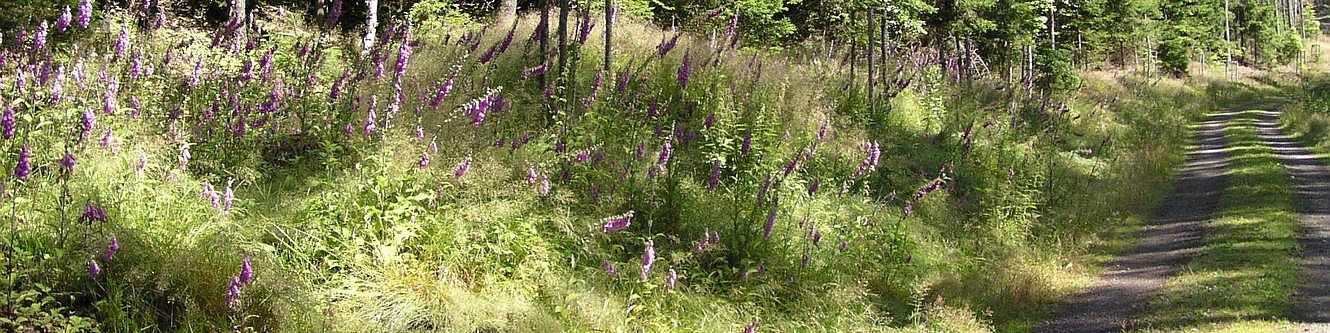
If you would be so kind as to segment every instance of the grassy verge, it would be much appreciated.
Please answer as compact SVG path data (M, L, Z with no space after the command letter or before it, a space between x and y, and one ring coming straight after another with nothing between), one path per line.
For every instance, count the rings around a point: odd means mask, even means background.
M1149 304L1150 308L1137 325L1145 332L1171 332L1189 330L1216 331L1270 331L1284 327L1298 277L1298 266L1295 257L1298 246L1295 236L1297 216L1290 200L1291 193L1286 171L1271 150L1262 143L1253 124L1254 113L1244 112L1234 120L1226 134L1231 150L1229 186L1221 202L1223 208L1211 222L1212 233L1206 236L1207 244L1196 259L1178 276L1171 279L1163 294Z

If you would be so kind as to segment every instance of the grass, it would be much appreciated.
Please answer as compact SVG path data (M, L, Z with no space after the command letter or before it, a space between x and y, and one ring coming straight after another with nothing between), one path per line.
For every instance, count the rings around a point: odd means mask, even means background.
M1299 247L1295 235L1298 217L1291 202L1290 184L1284 167L1258 136L1254 123L1255 111L1246 111L1234 118L1225 134L1230 148L1229 185L1221 200L1222 208L1210 223L1211 232L1205 236L1205 245L1194 260L1177 276L1171 278L1162 294L1150 302L1149 310L1136 323L1137 330L1143 332L1209 331L1239 332L1252 331L1273 331L1290 327L1287 319L1298 277L1299 268L1296 256Z
M465 47L428 39L413 54L403 111L417 106L456 65L463 69L448 106L396 122L372 137L316 126L311 134L255 130L237 140L202 135L178 138L163 118L179 103L201 127L218 125L197 115L225 89L246 89L236 98L255 105L269 100L268 86L211 80L192 93L171 90L192 73L190 61L160 62L158 74L127 85L119 94L143 99L145 118L105 117L98 122L125 140L119 155L87 143L75 144L80 165L66 184L55 177L66 128L76 126L83 100L36 110L68 112L33 124L26 118L58 114L25 112L20 125L31 134L40 174L17 191L19 257L22 274L10 288L34 290L53 285L41 310L95 322L106 330L287 331L738 331L757 321L764 331L1025 331L1044 318L1060 299L1093 279L1096 263L1127 242L1125 237L1166 193L1185 141L1183 126L1203 110L1265 92L1242 83L1212 80L1150 79L1104 72L1085 72L1086 88L1044 100L991 79L964 86L931 67L920 69L920 80L891 102L891 114L867 114L860 85L846 85L847 66L837 61L802 62L786 56L731 51L713 55L704 41L685 36L675 52L662 59L653 48L667 32L627 18L616 32L616 67L633 69L637 79L622 93L610 94L607 82L597 99L550 124L543 119L543 88L517 74L532 65L527 37L535 24L529 17L518 23L513 51L480 65ZM277 84L303 82L310 67L319 81L290 103L334 124L362 125L365 107L349 100L377 96L381 112L395 92L387 79L349 85L341 102L324 97L343 69L366 65L337 58L354 53L354 38L331 35L322 67L304 64L291 48L315 33L296 17L275 15L261 25L275 32ZM216 71L229 74L270 48L237 55L204 46L204 31L183 27L134 34L139 49L216 62ZM515 109L493 113L480 128L451 113L491 86L501 86ZM698 133L695 144L678 144L666 177L645 176L662 140L655 133L688 127ZM762 181L816 140L818 150L772 192L783 198L777 204L753 204ZM220 215L199 192L204 183L222 186L235 178L237 203L229 215ZM235 305L225 303L226 287L244 258L253 259L257 278ZM89 200L107 208L111 221L68 230L58 227ZM882 164L864 180L851 176L864 156L859 144L870 140L882 143ZM107 45L121 23L109 21L77 42L83 51ZM69 52L55 61L82 60L91 68L124 71L125 61ZM585 91L600 65L599 52L586 52L573 79ZM627 231L600 233L600 220L629 210L640 214ZM555 153L560 142L575 152L604 152L607 168L574 162L573 153ZM677 70L686 51L699 63L688 89L677 84ZM646 282L636 278L649 239L660 256ZM554 178L553 191L544 197L525 178L530 168ZM721 242L698 254L690 246L705 231L720 231ZM125 245L114 261L98 259L112 233ZM770 238L759 236L767 211L778 211L778 227ZM415 164L432 139L442 147L428 168ZM936 178L945 179L944 187L918 200L909 198ZM103 97L99 84L66 90L80 97ZM712 165L725 161L717 189L706 189ZM180 171L178 157L185 142L193 145L194 158ZM672 110L653 119L643 119L652 100ZM479 38L480 53L504 37L493 31ZM475 161L466 177L454 177L454 169L469 155ZM533 139L521 149L491 143L525 136ZM144 176L135 175L136 152L150 156ZM90 259L104 262L100 278L84 273ZM753 153L736 153L746 133L753 133ZM666 269L679 272L678 288L667 288ZM15 141L4 141L5 162L17 153ZM81 236L69 245L54 241L61 232ZM427 128L427 140L416 139L411 125ZM815 245L805 231L811 229L826 235ZM632 157L639 143L647 149L645 160ZM62 185L69 185L73 205L62 199ZM383 54L391 68L396 41ZM822 181L822 191L807 193L812 181ZM602 262L618 268L618 277L604 271ZM915 214L901 216L908 199ZM831 134L815 140L822 125ZM584 48L602 47L594 37Z

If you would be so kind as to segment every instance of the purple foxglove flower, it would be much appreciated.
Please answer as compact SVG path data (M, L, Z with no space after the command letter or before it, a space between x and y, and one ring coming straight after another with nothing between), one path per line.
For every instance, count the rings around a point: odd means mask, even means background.
M937 190L942 184L942 179L937 179L933 181L933 182L919 190L914 197L915 200L918 200Z
M678 72L678 81L681 87L686 89L688 85L689 81L691 75L692 67L690 56L686 55L683 60L682 64Z
M656 256L656 252L652 241L647 241L645 246L643 262L641 270L640 279L642 281L647 281L649 278L649 272L654 262Z
M117 58L124 58L130 46L129 35L127 28L122 26L120 33L116 42L114 46L114 50L116 54Z
M903 207L902 212L902 219L907 218L911 216L913 212L913 202L909 202Z
M368 135L372 134L375 130L377 125L377 116L376 112L377 102L377 96L372 96L370 102L368 109L364 126L362 132L364 135Z
M395 72L398 77L402 77L405 73L412 53L412 49L410 43L402 43L399 48L399 52L395 68Z
M87 137L95 127L97 122L95 113L89 109L85 109L83 113L82 124L80 139L81 140Z
M90 0L82 0L78 7L79 12L77 21L77 25L81 28L85 29L88 28L91 19L92 13L93 8L92 8Z
M456 179L461 179L469 170L472 164L472 160L471 156L467 156L460 164L455 171L454 175Z
M805 268L808 266L810 259L807 252L806 252L802 255L801 262L801 267Z
M431 160L430 156L428 152L423 152L417 164L418 169L423 170L427 168L430 164Z
M182 148L180 157L181 157L179 169L183 171L186 170L189 161L191 157L190 151L187 145Z
M774 207L767 218L764 228L763 235L766 238L770 238L771 234L774 229L775 224L777 215L777 211Z
M510 46L512 42L515 35L516 27L515 25L508 33L504 39L500 44L497 52L501 54L506 52L506 51Z
M526 179L528 185L533 185L537 182L538 178L538 175L534 168L529 168L528 171Z
M94 279L98 277L101 273L101 269L98 263L94 260L90 260L88 266L88 273L90 278Z
M668 271L668 275L667 284L669 289L673 291L676 287L676 283L678 278L678 274L674 268L670 268Z
M104 256L105 260L110 260L114 259L115 254L119 251L120 247L120 243L119 243L117 238L112 234L110 237L109 243L105 251Z
M549 63L547 62L539 66L526 69L522 71L521 78L526 79L536 76L542 75L548 72L549 67Z
M808 190L808 195L811 197L815 195L818 190L820 186L820 180L818 179L813 179L809 185Z
M330 27L338 24L343 7L343 0L335 0L332 5L332 8L329 13L328 20L328 24Z
M738 36L736 36L736 31L738 26L739 20L739 12L736 6L734 14L731 19L730 23L726 30L725 37L727 39L733 39Z
M148 163L148 157L146 153L140 151L138 155L138 160L135 166L135 171L136 177L141 177L143 172L146 167Z
M57 20L56 27L57 32L62 33L66 31L73 18L69 7L65 6L59 16Z
M91 202L87 202L85 206L85 210L83 215L81 219L86 223L99 222L108 222L108 217L105 211Z
M167 21L167 16L165 10L159 7L157 11L157 15L156 20L154 23L154 29L161 29L166 25Z
M613 264L606 260L602 260L602 264L601 265L604 270L613 278L618 278L618 274L617 270Z
M718 186L719 182L720 170L720 163L721 162L717 161L713 163L713 167L711 172L711 176L708 182L707 187L709 189L714 189Z
M812 235L812 242L815 247L819 246L821 238L822 238L822 233L818 230L814 230L813 234Z
M0 115L0 133L6 141L13 138L15 134L15 109L12 107L6 107L2 115Z
M620 215L607 218L602 221L602 232L606 233L610 233L625 229L629 227L636 212L632 211L627 211L629 212Z
M242 286L247 286L253 283L253 270L252 263L251 259L247 258L242 260L241 272L238 277L240 282Z
M672 152L671 140L667 139L663 143L660 154L658 159L657 164L662 165L666 165L669 163Z
M550 180L547 174L542 173L540 186L538 190L541 197L549 196L548 195L550 191L551 187Z
M823 124L820 128L818 132L816 137L818 141L824 140L828 130L828 124Z
M663 41L657 48L659 56L663 59L671 50L675 48L679 39L682 35L682 33L677 33L673 38L668 41Z
M842 241L839 246L839 251L842 252L846 252L848 248L848 244L846 241Z
M618 72L618 82L616 86L616 93L622 93L626 91L631 80L631 69L625 69L625 70Z
M46 47L49 28L47 22L43 21L34 35L33 42L33 48L36 50L40 50Z
M229 306L234 307L239 305L239 299L241 295L241 285L239 277L233 277L230 282L228 286L227 292L225 296L226 304Z
M23 182L29 179L32 167L30 163L31 152L28 144L24 144L21 148L17 163L14 172L15 178Z
M71 173L76 163L76 158L71 152L67 152L61 160L60 164L66 174Z
M224 216L229 215L229 212L233 206L234 194L232 186L234 182L234 178L228 181L228 182L223 194L222 201L222 215Z
M745 328L744 333L756 333L758 328L758 323L755 321L749 325Z
M594 21L590 17L590 13L591 12L587 11L582 19L582 23L579 29L578 35L578 39L577 43L581 45L585 44L589 36L591 31L595 25Z

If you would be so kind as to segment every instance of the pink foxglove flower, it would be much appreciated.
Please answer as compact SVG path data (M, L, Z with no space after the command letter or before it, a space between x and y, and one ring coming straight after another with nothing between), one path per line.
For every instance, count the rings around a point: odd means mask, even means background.
M112 234L110 237L109 243L105 251L104 256L105 260L110 260L114 259L115 254L119 251L120 247L120 243L119 243L117 238Z
M90 260L88 266L88 271L89 277L94 279L98 277L101 273L101 269L99 265L96 260Z
M22 145L16 166L14 170L14 174L15 178L21 181L25 181L29 178L32 168L31 163L30 165L31 152L28 144Z
M242 286L247 286L253 283L253 268L251 259L247 258L242 260L241 272L238 277L240 282Z
M635 213L634 211L628 211L628 212L620 215L607 218L602 221L602 232L606 233L610 233L625 229L630 226Z
M670 268L668 271L667 285L670 290L674 290L676 287L676 283L678 278L678 274L674 268Z
M77 25L81 28L85 29L88 28L91 18L93 9L91 5L90 0L82 0L78 7L79 12L77 21Z
M459 165L454 174L455 178L459 179L463 177L469 170L471 166L472 162L471 156L467 156Z
M649 272L654 263L656 255L655 249L652 241L647 241L645 246L643 262L640 275L640 281L647 281L649 278Z
M73 18L71 13L71 9L67 6L65 6L59 16L57 20L56 28L57 32L62 33L66 31L70 24Z

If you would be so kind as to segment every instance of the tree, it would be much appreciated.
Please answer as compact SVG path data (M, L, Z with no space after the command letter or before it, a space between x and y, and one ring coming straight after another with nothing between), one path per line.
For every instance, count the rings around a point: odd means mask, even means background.
M367 5L366 30L362 46L362 56L368 54L370 50L374 47L374 43L376 39L376 32L378 24L378 0L367 0Z
M516 18L518 5L516 0L501 0L501 5L497 13L496 21L499 26L507 26L514 22Z

